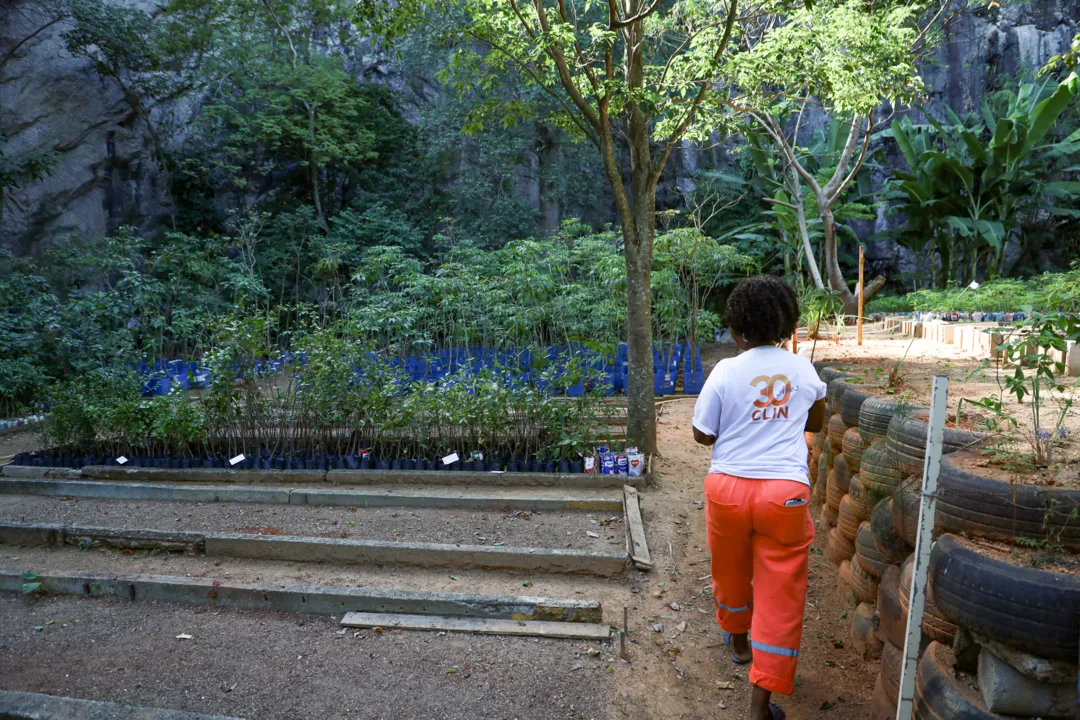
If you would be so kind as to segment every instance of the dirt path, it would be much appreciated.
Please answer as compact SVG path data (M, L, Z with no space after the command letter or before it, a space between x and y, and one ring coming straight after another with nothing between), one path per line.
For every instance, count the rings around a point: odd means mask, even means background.
M750 688L746 669L734 666L721 641L721 631L713 615L703 508L695 504L703 499L701 484L708 467L709 451L694 444L691 435L693 399L664 404L657 431L662 458L654 462L658 483L646 491L643 506L655 571L643 579L630 604L632 623L631 663L616 666L617 691L611 717L650 719L746 718L749 706ZM810 568L809 598L795 695L780 699L790 719L824 718L842 720L867 718L877 662L864 661L848 648L846 617L853 609L835 596L836 571L820 553L825 535L819 531ZM663 625L662 633L649 629Z

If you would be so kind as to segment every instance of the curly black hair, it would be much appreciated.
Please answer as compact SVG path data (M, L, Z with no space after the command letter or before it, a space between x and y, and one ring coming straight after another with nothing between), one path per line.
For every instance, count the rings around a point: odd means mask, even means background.
M727 299L724 317L725 323L730 330L738 333L754 346L780 343L793 335L800 315L797 297L791 287L781 278L767 274L748 278L739 283Z

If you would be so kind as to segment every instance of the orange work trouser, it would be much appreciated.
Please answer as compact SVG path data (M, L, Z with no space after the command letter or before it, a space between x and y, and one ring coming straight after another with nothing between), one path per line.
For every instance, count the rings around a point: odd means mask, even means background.
M792 694L801 638L808 579L808 550L814 538L814 526L808 510L810 486L790 480L745 479L711 472L705 479L707 535L710 550L714 600L717 607L717 619L724 630L736 634L751 632L753 659L749 681L763 689L783 694ZM785 505L789 501L802 502L795 505Z

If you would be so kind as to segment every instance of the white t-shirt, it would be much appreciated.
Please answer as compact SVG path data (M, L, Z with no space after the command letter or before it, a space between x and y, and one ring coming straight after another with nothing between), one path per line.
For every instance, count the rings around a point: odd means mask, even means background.
M755 479L788 479L808 484L807 446L803 432L811 405L826 396L826 387L809 360L774 346L761 346L718 363L709 376L696 402L693 424L699 431L718 438L713 448L710 472Z

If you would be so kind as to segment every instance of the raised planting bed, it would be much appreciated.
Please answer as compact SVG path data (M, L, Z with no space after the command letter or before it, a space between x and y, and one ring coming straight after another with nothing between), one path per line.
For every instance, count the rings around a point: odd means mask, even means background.
M219 532L277 536L480 545L493 547L536 546L590 550L624 549L626 528L622 510L602 512L570 511L532 511L513 508L494 510L308 505L204 503L185 501L149 501L4 495L0 499L0 520L18 523L30 522L64 526L87 525L114 530L134 528L171 532L198 533Z
M1075 611L1080 605L1080 576L1074 571L1069 574L1048 571L1010 562L1014 559L1011 553L996 553L992 558L989 550L966 543L959 536L945 535L936 542L931 555L930 572L936 604L944 617L958 626L981 634L1015 648L1052 660L1075 662L1080 644L1080 615Z
M614 488L626 485L642 488L651 482L651 460L646 458L646 470L641 476L597 473L562 474L558 473L530 473L499 471L472 471L342 470L260 470L135 468L116 466L87 466L78 470L12 465L0 466L0 476L16 478L53 478L141 482L277 484L384 485L389 484L458 486L463 485L518 487Z
M55 548L69 546L108 547L126 550L146 549L166 551L182 551L211 558L245 558L257 560L367 565L384 565L455 569L496 569L548 573L588 574L607 577L625 570L628 558L624 543L622 551L557 550L543 547L474 545L410 542L395 542L244 533L160 531L106 528L84 525L73 526L0 522L0 543L19 546Z

